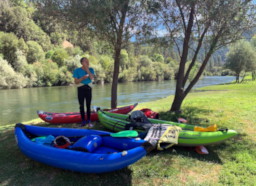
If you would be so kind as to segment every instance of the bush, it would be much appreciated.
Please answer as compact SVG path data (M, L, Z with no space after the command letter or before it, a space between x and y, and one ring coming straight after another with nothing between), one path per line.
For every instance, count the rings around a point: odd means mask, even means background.
M103 70L101 74L102 77L104 77L104 81L107 82L111 82L112 80L113 71L114 61L111 57L104 55L105 56L100 56L99 64L101 65ZM97 76L99 75L98 73Z
M45 55L45 59L51 59L54 53L54 51L52 50L51 50L47 51L47 53Z
M54 32L50 34L51 40L51 42L55 45L61 45L64 40L65 40L66 36L64 33Z
M28 81L27 82L27 87L32 87L37 86L37 82L38 78L37 80L37 75L35 71L34 66L31 64L29 64L25 66L24 69L24 74L23 74L26 78L27 76Z
M0 87L3 88L22 88L26 86L27 82L27 78L26 78L20 73L16 73L13 69L8 63L7 61L1 58L0 59Z
M62 48L56 48L54 51L53 55L52 55L51 59L58 64L59 67L61 67L65 65L65 58L66 60L69 56L66 50Z
M28 41L27 43L28 47L28 51L27 58L28 63L30 63L30 64L35 62L39 62L45 59L44 51L43 50L41 46L37 42L33 41Z
M67 67L61 67L59 70L57 77L57 84L55 85L68 85L72 83L73 83L74 80L72 76L73 76L71 72L68 71Z
M65 61L68 71L72 72L77 68L81 66L80 60L81 58L82 57L78 55L74 57L70 57Z
M81 47L75 47L73 48L70 47L66 48L66 50L69 56L77 56L77 55L81 56L83 52L80 48Z
M58 68L57 64L50 61L45 61L43 62L38 62L33 64L33 67L35 70L37 78L36 86L48 86L57 85L58 83Z
M13 65L14 70L17 72L19 72L23 74L24 76L25 72L25 68L28 64L26 58L26 56L24 56L23 52L19 50L17 52L16 50L15 56L16 54L17 58L14 64Z
M12 67L16 66L15 65L16 59L17 61L17 56L15 55L17 50L18 50L18 45L19 41L17 37L14 34L10 33L1 33L0 36L0 53L2 53L5 60L7 60Z

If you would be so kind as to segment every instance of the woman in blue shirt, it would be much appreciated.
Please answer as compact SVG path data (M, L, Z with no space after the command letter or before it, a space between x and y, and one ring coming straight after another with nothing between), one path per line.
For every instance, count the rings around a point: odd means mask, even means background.
M80 59L80 63L82 64L82 67L75 69L73 75L75 84L79 85L78 86L77 91L78 89L78 99L80 107L80 112L82 120L81 126L85 126L87 123L89 127L93 127L93 126L90 121L91 109L92 89L89 85L92 81L94 79L94 75L95 75L94 69L89 67L89 60L85 57L84 57ZM87 116L87 120L85 120L84 101L85 100L86 100Z

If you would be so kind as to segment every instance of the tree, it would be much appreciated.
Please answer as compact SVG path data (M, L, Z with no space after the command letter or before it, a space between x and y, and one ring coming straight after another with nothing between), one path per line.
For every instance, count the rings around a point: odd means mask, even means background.
M137 32L142 25L147 22L142 18L146 16L145 15L142 2L135 0L89 0L79 1L65 0L61 1L57 0L50 1L46 0L33 0L34 2L38 2L39 7L46 11L51 11L50 15L54 15L58 14L67 19L71 22L75 22L77 26L81 28L85 27L91 30L101 38L108 41L113 47L114 51L114 69L112 81L111 100L111 108L117 107L117 91L119 71L120 61L120 56L121 50L128 42L132 35Z
M241 41L231 46L229 51L227 54L227 60L226 67L231 70L235 72L236 76L236 82L239 82L241 72L243 71L247 72L249 71L253 72L255 70L256 66L255 64L256 60L255 61L256 57L255 52L252 47L250 43L247 41Z
M220 48L238 40L246 30L254 26L255 14L254 4L249 0L224 0L226 1L216 0L159 0L149 2L151 12L158 18L160 24L164 25L169 35L172 39L180 56L180 61L177 76L175 95L170 111L180 112L182 102L202 75L209 60L213 53ZM194 76L189 83L187 83L194 66L195 66L200 53L205 53L205 55L200 58L200 66ZM185 68L186 64L188 64L188 68Z

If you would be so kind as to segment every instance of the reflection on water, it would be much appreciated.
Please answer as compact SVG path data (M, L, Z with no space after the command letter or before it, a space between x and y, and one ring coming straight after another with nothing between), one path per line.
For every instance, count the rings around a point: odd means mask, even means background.
M0 105L1 110L0 117L1 115L0 124L2 125L24 121L37 118L36 110L41 110L53 112L64 112L79 111L77 97L76 86L68 86L66 87L53 87L31 88L22 89L0 90L0 98L1 96ZM173 94L175 89L175 81L167 81L157 82L132 82L122 83L118 85L118 105L123 105L156 100ZM104 85L94 85L93 90L93 97L92 104L104 108L110 107L111 93L111 84L106 84ZM222 77L215 76L211 77L206 77L198 82L195 87L200 87L217 84L226 83L234 80L234 77Z

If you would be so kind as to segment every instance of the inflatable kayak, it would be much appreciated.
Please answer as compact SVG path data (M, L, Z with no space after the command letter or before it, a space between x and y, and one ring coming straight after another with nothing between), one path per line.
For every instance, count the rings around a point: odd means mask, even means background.
M79 172L92 173L98 173L114 171L129 166L145 156L147 153L148 147L148 143L141 139L112 135L118 133L111 133L102 131L83 129L61 128L51 128L16 124L15 129L15 135L18 147L26 156L36 161L55 167ZM60 148L60 146L54 146L53 143L43 143L39 139L46 136L48 138L50 137L55 139L54 144L56 139L60 137L70 139L70 143L71 145L65 148Z
M177 145L182 146L199 146L203 145L203 146L215 144L222 142L232 137L237 135L237 132L234 130L220 130L212 132L204 132L194 131L195 125L191 125L182 123L178 123L167 121L157 119L153 119L147 118L150 122L150 124L168 124L177 126L181 127L182 130L179 132L178 143ZM120 131L128 129L127 126L130 126L131 121L130 123L129 115L124 115L120 114L110 113L99 110L98 113L100 123L107 128L113 131ZM141 127L137 127L139 128L134 127L133 130L136 130L140 132L145 132L145 130Z
M53 124L61 124L76 123L80 123L81 121L81 117L80 112L75 112L57 113L41 111L37 111L38 116L43 120L46 122ZM128 106L116 108L114 109L105 109L105 111L111 112L115 113L126 114L133 110L137 105L137 102L136 104ZM98 119L98 117L97 112L93 111L91 113L91 121L97 121ZM86 120L87 116L85 113L85 118Z

